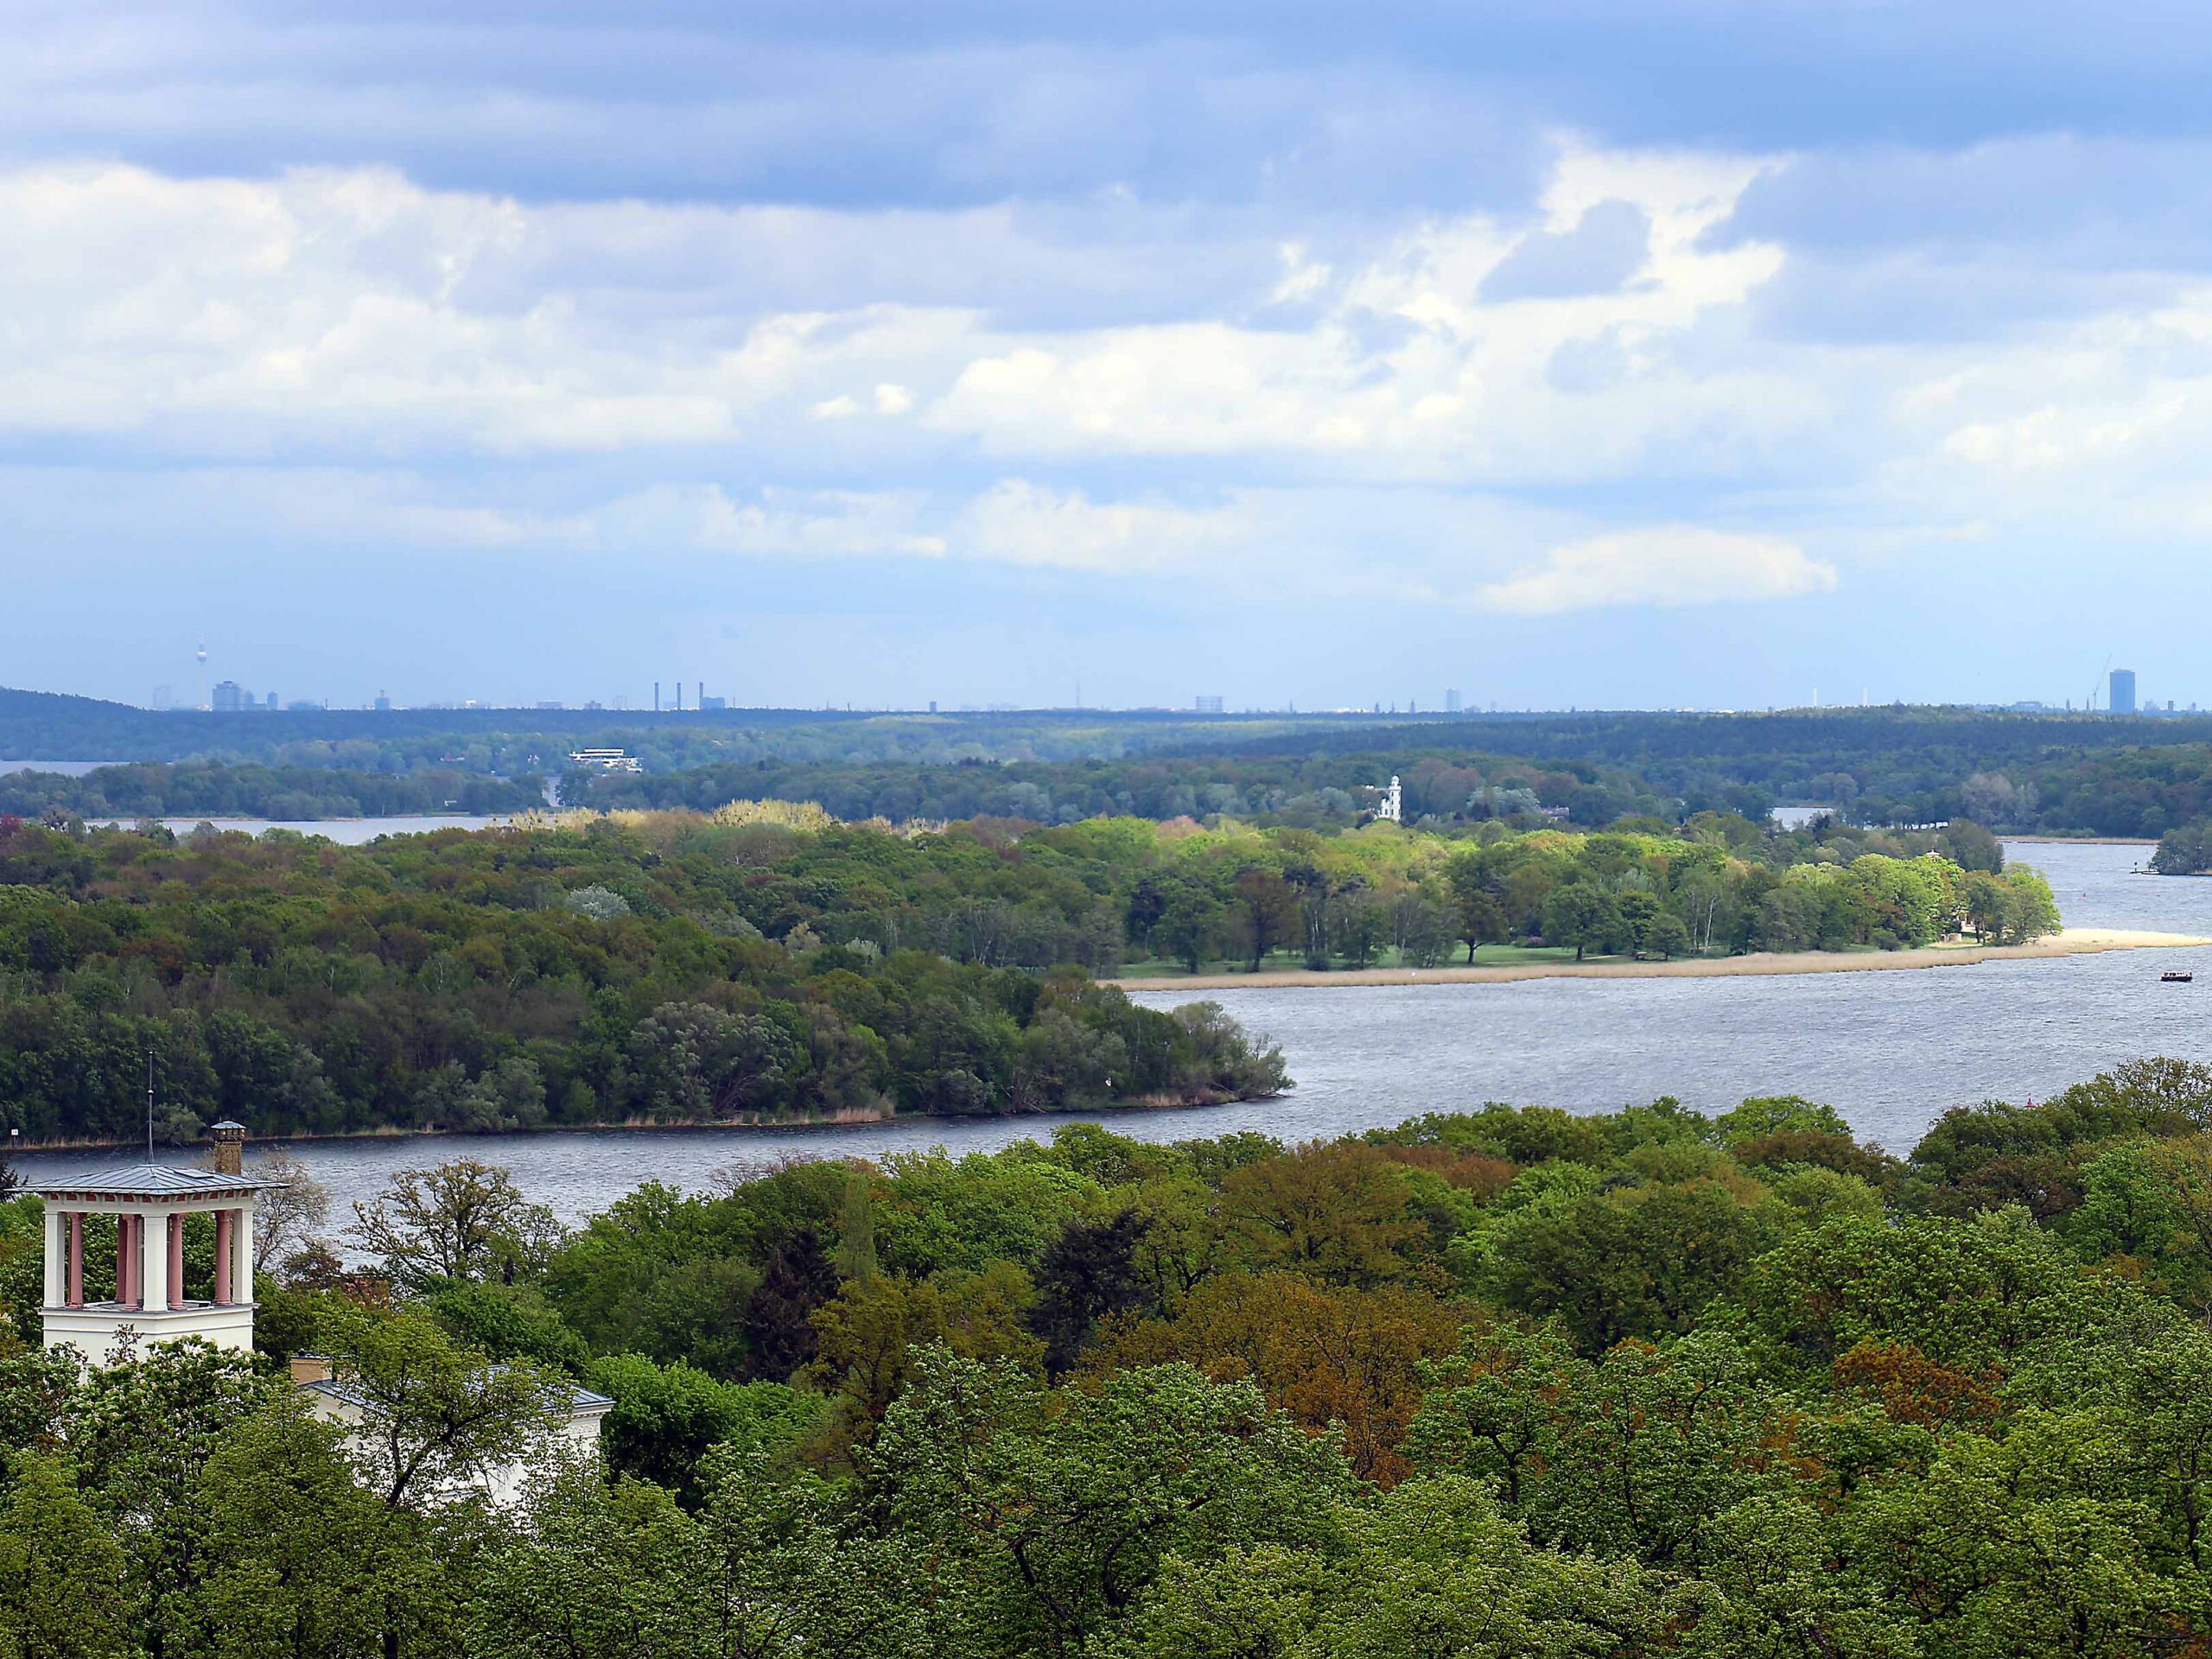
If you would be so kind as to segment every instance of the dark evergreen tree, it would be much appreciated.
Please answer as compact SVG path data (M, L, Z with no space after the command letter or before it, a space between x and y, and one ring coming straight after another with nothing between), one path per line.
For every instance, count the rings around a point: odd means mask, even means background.
M1145 1282L1136 1266L1136 1251L1152 1226L1150 1221L1134 1209L1125 1209L1103 1222L1073 1217L1043 1254L1036 1276L1039 1297L1031 1315L1031 1328L1046 1344L1046 1363L1056 1374L1071 1367L1101 1319L1141 1308L1148 1300Z
M770 1253L760 1283L747 1301L744 1326L747 1350L747 1378L783 1382L814 1357L817 1342L810 1316L837 1293L836 1270L817 1230L809 1225L796 1229Z

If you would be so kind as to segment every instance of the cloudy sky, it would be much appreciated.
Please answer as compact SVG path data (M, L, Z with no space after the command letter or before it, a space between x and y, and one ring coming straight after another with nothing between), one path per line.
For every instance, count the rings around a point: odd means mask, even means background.
M2196 5L1399 0L1085 4L588 2L91 8L28 0L0 13L0 683L120 697L190 696L203 632L217 672L286 696L640 700L677 677L750 704L1164 703L1428 705L1751 707L1827 699L2076 700L2115 657L2158 698L2212 699L2202 635L2212 578L2212 21Z

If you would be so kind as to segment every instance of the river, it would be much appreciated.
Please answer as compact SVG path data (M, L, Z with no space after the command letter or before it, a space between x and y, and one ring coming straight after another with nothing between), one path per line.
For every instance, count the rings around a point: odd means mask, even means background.
M1749 1095L1795 1091L1834 1104L1863 1136L1904 1153L1947 1107L1986 1097L2037 1098L2126 1058L2157 1053L2212 1060L2212 948L2139 950L1902 971L1709 978L1567 979L1494 984L1238 989L1210 994L1243 1022L1281 1043L1298 1086L1287 1097L1211 1109L1113 1115L1101 1120L1141 1139L1178 1139L1256 1128L1289 1141L1330 1136L1494 1100L1597 1112L1671 1093L1700 1110L1723 1111ZM730 1167L757 1169L788 1157L872 1156L944 1145L957 1154L1049 1135L1057 1118L902 1122L810 1131L577 1131L524 1136L401 1137L305 1144L295 1149L336 1197L338 1219L400 1170L464 1154L509 1166L525 1192L571 1223L649 1179L706 1189ZM2212 881L2134 874L2143 847L2039 844L2007 850L2047 873L2069 924L2212 935ZM95 1154L46 1153L17 1160L25 1172L44 1176L102 1160ZM2160 983L2166 967L2194 968L2202 977L2193 987ZM1166 990L1140 994L1151 1007L1189 1000Z

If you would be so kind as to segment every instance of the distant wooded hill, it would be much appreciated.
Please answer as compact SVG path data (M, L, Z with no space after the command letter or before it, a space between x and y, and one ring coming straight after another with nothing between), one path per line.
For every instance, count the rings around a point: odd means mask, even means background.
M1096 815L1234 817L1320 826L1349 824L1373 804L1365 791L1402 775L1408 818L1462 820L1559 811L1580 825L1646 817L1678 822L1704 810L1762 817L1772 804L1821 804L1870 823L1942 823L1962 817L2003 830L2153 836L2212 813L2212 715L2154 719L1901 708L1731 715L1606 713L1380 720L1356 715L1196 715L1155 711L1024 711L930 715L760 709L704 712L489 709L328 710L227 715L145 711L88 699L0 690L0 756L180 762L390 776L445 773L498 781L559 774L577 747L622 747L642 762L639 774L569 773L563 798L597 807L709 807L739 798L818 801L840 817L905 820L996 816L1062 823ZM209 808L150 804L170 781L142 775L129 782L141 804L118 804L113 779L17 785L12 807L189 812ZM255 789L359 804L364 812L423 810L375 802L420 795L337 780L237 783L201 765L189 788L229 798Z

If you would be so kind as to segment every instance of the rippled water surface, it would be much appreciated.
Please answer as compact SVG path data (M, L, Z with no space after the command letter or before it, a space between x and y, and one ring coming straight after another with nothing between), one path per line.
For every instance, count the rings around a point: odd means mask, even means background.
M1209 994L1283 1046L1298 1086L1285 1098L1210 1109L1115 1116L1116 1128L1148 1139L1174 1139L1255 1128L1289 1140L1335 1135L1496 1099L1596 1111L1669 1093L1701 1109L1723 1110L1749 1094L1796 1091L1834 1103L1862 1135L1903 1152L1948 1105L1991 1096L2038 1097L2125 1058L2157 1052L2212 1060L2212 949L2184 949L1898 971L1756 977L1533 981L1506 984L1242 989ZM703 1188L724 1168L794 1155L870 1155L944 1144L958 1153L1049 1133L1054 1119L925 1122L830 1130L613 1132L320 1143L298 1149L341 1202L375 1192L396 1170L465 1154L509 1165L529 1193L572 1220L649 1179ZM2133 874L2145 848L2040 844L2009 849L2049 874L2068 923L2212 935L2212 881ZM41 1174L86 1163L82 1154L21 1159ZM2159 972L2173 966L2198 971L2194 986L2162 985ZM1141 995L1154 1007L1189 999L1168 990Z

